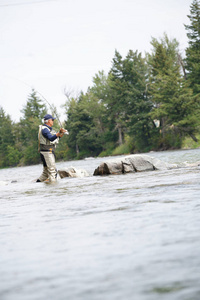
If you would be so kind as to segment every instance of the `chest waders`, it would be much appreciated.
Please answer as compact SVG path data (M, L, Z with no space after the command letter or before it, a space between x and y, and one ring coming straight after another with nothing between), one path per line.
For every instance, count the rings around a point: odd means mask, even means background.
M48 127L44 125L40 125L39 127L38 140L38 146L41 158L43 165L43 171L40 177L39 176L39 181L43 182L44 181L48 179L49 179L49 182L55 182L57 179L57 173L55 161L55 152L56 144L58 144L59 140L58 138L56 139L52 142L43 136L42 131L45 127L46 128L50 131L52 135L56 134L56 132Z

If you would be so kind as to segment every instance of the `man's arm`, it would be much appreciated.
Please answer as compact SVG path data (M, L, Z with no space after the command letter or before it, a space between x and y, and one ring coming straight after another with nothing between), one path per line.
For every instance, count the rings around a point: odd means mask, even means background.
M52 142L56 139L57 139L57 137L61 136L59 135L61 134L57 133L53 135L51 133L47 128L44 128L42 131L43 136L48 139L48 140Z

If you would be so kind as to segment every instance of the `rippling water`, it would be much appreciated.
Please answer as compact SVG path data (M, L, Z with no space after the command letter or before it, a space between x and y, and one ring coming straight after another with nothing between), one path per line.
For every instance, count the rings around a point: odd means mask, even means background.
M127 300L131 299L142 300L158 300L162 299L173 300L200 300L200 167L191 167L162 171L157 171L100 177L92 175L93 171L104 158L78 161L57 163L58 169L71 166L86 169L92 176L83 178L65 178L52 185L33 182L42 172L42 165L0 170L0 300L7 300L69 300ZM148 154L166 162L175 163L200 161L200 149L193 150L161 152Z

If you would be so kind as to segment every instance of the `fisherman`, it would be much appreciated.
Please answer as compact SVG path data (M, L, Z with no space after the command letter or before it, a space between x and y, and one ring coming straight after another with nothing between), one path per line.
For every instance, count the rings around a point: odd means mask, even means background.
M55 119L52 115L48 114L47 113L44 117L44 124L39 126L38 140L39 144L39 150L41 158L43 165L43 171L41 175L37 180L36 182L44 182L42 181L56 182L57 178L57 172L55 162L55 152L56 144L60 143L59 142L59 139L63 136L65 132L67 132L68 131L61 127L59 132L57 132L53 129L52 128Z

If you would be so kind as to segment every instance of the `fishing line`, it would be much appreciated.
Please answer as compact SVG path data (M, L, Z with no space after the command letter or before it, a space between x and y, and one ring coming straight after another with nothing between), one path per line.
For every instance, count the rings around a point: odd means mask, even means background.
M39 94L46 102L49 106L52 112L56 117L56 118L58 121L61 128L62 128L62 124L57 113L55 109L43 95L37 90L27 83L20 79L13 77L9 76L9 77L19 81L20 82L34 90L35 90L35 92ZM70 133L66 130L67 131L63 133L68 135Z

